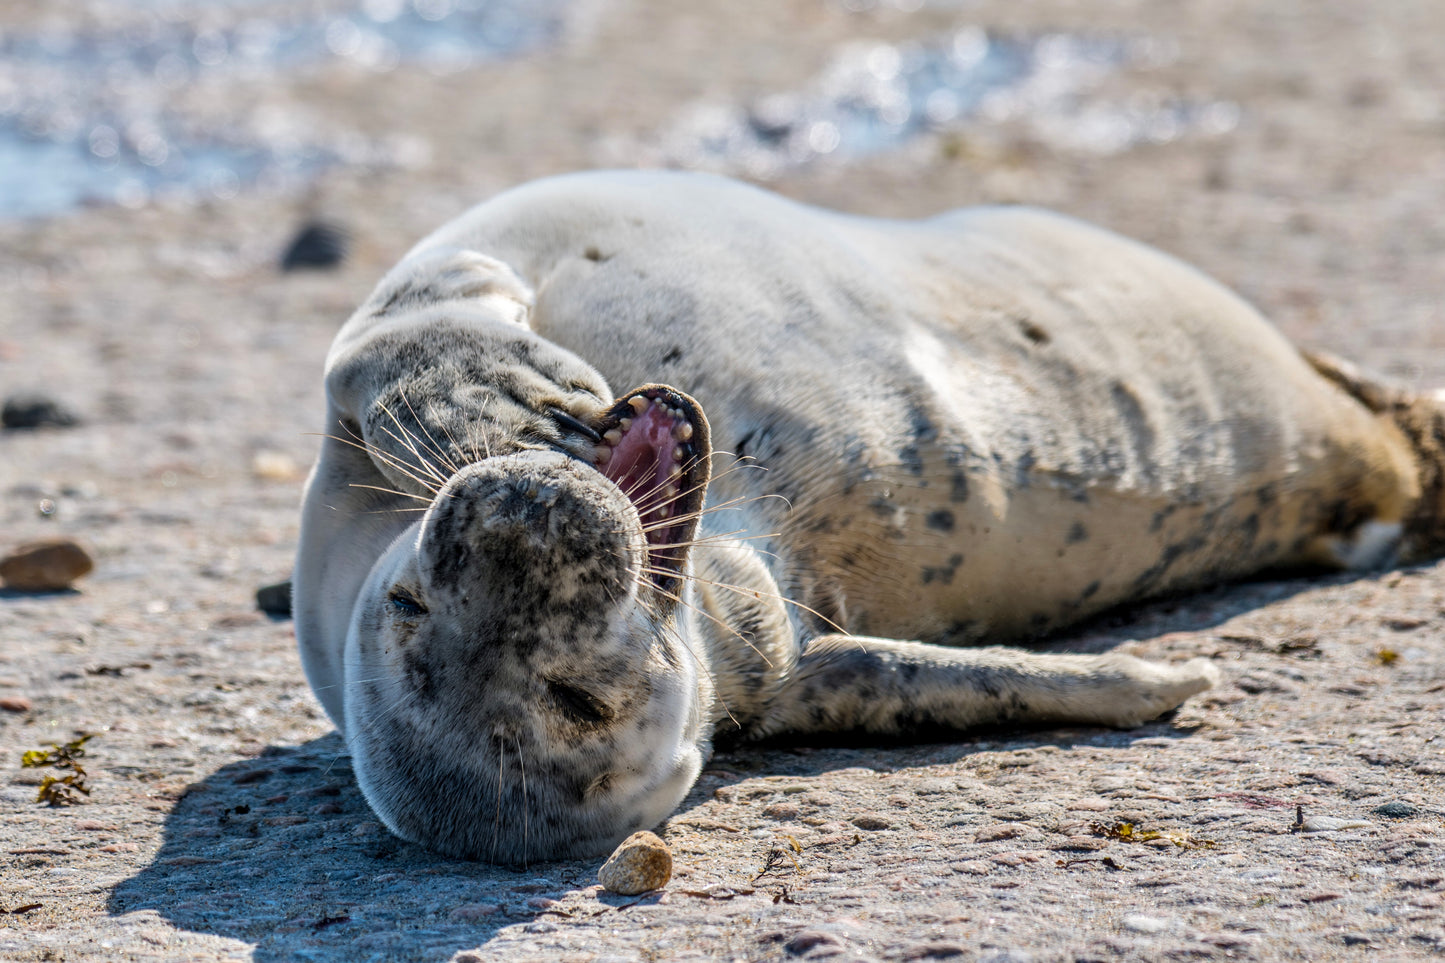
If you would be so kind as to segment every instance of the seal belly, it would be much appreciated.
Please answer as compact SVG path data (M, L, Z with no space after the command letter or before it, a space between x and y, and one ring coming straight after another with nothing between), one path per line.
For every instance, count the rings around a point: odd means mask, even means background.
M854 392L840 422L874 427L868 441L834 435L807 446L806 457L772 463L772 484L797 492L782 542L801 557L799 593L812 607L841 616L854 633L958 642L1026 637L1051 630L1113 605L1240 576L1283 564L1354 564L1328 541L1369 522L1398 523L1416 487L1405 441L1360 404L1322 379L1258 312L1218 284L1164 255L1097 229L1040 212L992 210L950 219L949 231L925 236L933 268L899 323L892 349L865 362L888 375L885 388Z

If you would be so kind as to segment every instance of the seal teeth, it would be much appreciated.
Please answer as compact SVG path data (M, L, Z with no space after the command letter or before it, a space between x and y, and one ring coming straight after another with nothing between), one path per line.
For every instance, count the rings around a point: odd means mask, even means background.
M682 446L675 446L672 450L672 459L674 462L681 463L687 458L687 450Z
M624 429L617 429L615 428L607 431L603 435L603 440L610 446L616 446L621 440Z
M629 417L624 417L620 419L618 427L624 433L630 429L634 420Z
M629 399L628 403L636 414L640 415L646 412L651 402L644 396L638 395Z
M672 434L673 438L679 441L684 442L690 441L694 434L694 430L690 422L684 420L674 427Z
M595 445L592 459L595 465L600 468L608 464L612 457L614 452L613 448L609 444Z

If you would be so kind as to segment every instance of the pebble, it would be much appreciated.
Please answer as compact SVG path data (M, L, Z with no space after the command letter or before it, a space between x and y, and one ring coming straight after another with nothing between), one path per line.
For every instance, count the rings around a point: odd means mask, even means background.
M1380 805L1373 810L1376 814L1392 818L1407 818L1420 814L1420 808L1399 800Z
M1309 833L1371 828L1373 824L1367 821L1355 819L1348 819L1326 816L1312 816L1304 820L1300 828L1301 832Z
M79 423L78 417L58 402L40 395L29 394L12 396L6 400L0 412L0 425L7 429L32 429L48 427L70 427Z
M290 580L283 582L263 586L257 589L256 594L257 607L266 614L283 618L292 616L292 585Z
M469 922L484 918L498 913L501 909L501 905L489 903L471 903L458 906L450 910L449 917L452 921Z
M22 697L5 697L0 699L0 710L19 713L24 712L29 712L33 707L31 702L28 698Z
M983 828L975 833L975 841L980 843L1012 839L1024 834L1025 830L1020 826L1008 823Z
M325 269L337 267L345 258L349 244L349 234L343 227L323 221L312 221L303 225L289 244L280 261L281 270L288 272L300 269Z
M619 895L638 895L659 889L666 885L672 875L672 856L664 841L651 832L643 831L631 835L620 844L599 870L597 877L606 890Z
M1140 914L1133 914L1124 917L1120 922L1123 928L1132 932L1143 934L1156 934L1168 929L1170 924L1168 920L1148 916Z
M0 560L0 579L10 588L23 591L57 591L69 588L74 581L92 571L94 564L89 554L75 541L65 538L51 538L24 544Z

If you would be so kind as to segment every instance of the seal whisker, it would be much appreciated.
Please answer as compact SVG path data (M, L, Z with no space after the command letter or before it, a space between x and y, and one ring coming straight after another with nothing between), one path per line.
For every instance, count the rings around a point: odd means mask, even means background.
M523 822L524 830L523 834L522 859L523 866L526 867L529 861L530 845L529 831L530 827L530 807L528 803L527 780L526 774L525 759L520 742L520 737L514 733L513 737L517 747L517 758L521 781L521 793Z
M740 728L740 724L734 717L726 700L719 692L716 679L708 661L701 658L686 639L684 634L668 626L666 622L660 619L650 603L645 600L640 600L641 607L652 620L654 627L661 632L665 632L684 649L693 660L695 665L706 676L718 702L727 718ZM695 606L688 606L696 611Z
M838 625L831 619L809 606L782 594L755 588L750 588L710 579L690 573L682 577L693 581L729 590L746 597L761 597L773 599L785 605L790 605L807 612L816 617L832 628L839 635L852 635L846 629ZM644 566L643 571L649 571L648 567Z
M505 781L505 747L501 738L494 738L492 742L496 750L498 773L496 787L496 802L494 808L493 830L491 844L491 854L494 859L497 854L501 836L502 804L502 794Z
M357 449L377 458L419 484L423 488L435 495L440 490L427 479L415 473L421 468L404 462L377 446L347 430L356 440L352 440L331 434L323 433L319 437L327 438Z
M382 431L394 440L408 449L418 459L417 470L422 472L437 483L438 488L445 484L447 476L443 476L438 468L425 458L416 448L408 433L403 429L403 434L399 437L391 428L382 427Z
M347 486L353 488L377 491L384 493L426 502L429 505L431 501L429 498L416 494L378 486L353 483ZM378 514L376 511L368 514ZM419 509L410 509L414 511ZM420 509L422 512L426 509Z
M751 641L725 622L686 599L682 595L673 593L651 582L642 582L642 587L648 587L688 608L712 622L753 650L769 668L774 667L770 659ZM674 577L679 573L664 570L663 574ZM644 572L648 571L648 567L644 566ZM696 580L696 576L686 576Z
M391 409L379 400L377 405L392 421L400 435L389 428L381 427L385 433L407 449L417 460L419 469L438 482L439 487L444 485L449 475L443 475L439 468L418 449L419 439L405 426ZM406 401L403 394L401 400Z
M455 475L460 469L441 447L429 430L406 396L404 392L400 392L401 399L406 405L418 425L426 436L428 443L427 447L449 471L449 475Z

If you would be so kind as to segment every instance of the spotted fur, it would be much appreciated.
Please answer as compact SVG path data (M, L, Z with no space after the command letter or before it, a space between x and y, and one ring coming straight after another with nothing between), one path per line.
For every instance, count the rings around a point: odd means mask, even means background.
M1384 388L1337 364L1306 360L1240 299L1193 270L1151 249L1057 215L1014 207L961 211L918 222L873 221L806 208L742 185L696 174L618 173L569 176L525 186L480 206L417 245L341 330L327 363L327 438L307 489L295 585L298 636L309 681L349 743L362 792L393 832L452 854L512 863L601 852L632 831L659 823L687 792L715 741L859 731L901 737L983 724L1065 722L1133 727L1214 683L1213 665L949 646L1038 636L1111 606L1283 565L1371 566L1441 546L1441 404ZM624 430L629 388L654 381L675 385L702 405L662 387L647 396L677 403L678 459L715 450L708 488L674 496L687 510L664 526L600 467L599 437ZM700 489L707 473L693 464L683 478Z

